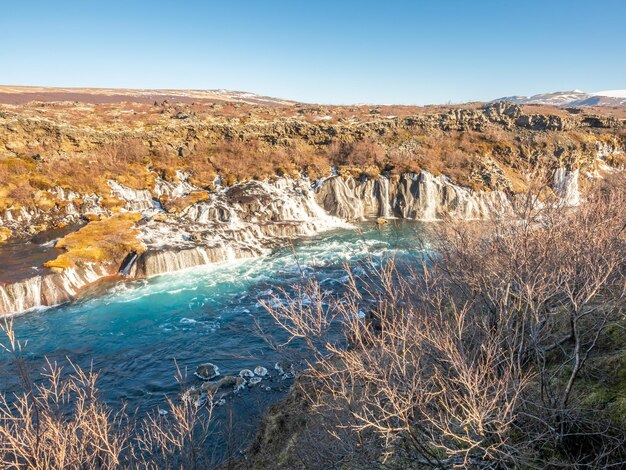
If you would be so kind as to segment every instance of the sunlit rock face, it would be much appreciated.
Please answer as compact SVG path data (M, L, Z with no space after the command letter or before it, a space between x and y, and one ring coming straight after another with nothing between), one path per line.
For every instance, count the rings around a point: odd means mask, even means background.
M111 189L112 196L121 199L125 201L125 209L132 212L140 212L152 210L155 210L156 203L153 199L152 194L149 190L137 190L126 187L114 181L109 181L108 183Z
M104 277L115 273L115 269L109 266L101 266L94 265L85 267L65 269L62 273L52 273L30 277L13 283L0 284L0 314L20 313L28 310L62 304L74 298L82 288Z
M430 221L440 219L444 216L467 220L484 218L493 215L508 215L511 211L511 202L505 193L500 191L477 192L451 183L445 176L435 176L425 170L418 174L405 174L398 178L391 179L384 176L359 182L353 178L331 177L320 186L316 198L328 213L349 220L361 220L373 217L398 217L406 219Z
M569 170L563 167L557 169L554 174L553 181L553 188L555 192L561 199L564 205L569 206L575 206L580 203L581 197L579 187L579 170Z

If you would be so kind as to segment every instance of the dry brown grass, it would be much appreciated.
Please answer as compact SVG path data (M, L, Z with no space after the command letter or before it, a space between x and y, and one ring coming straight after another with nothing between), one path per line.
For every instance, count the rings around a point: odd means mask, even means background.
M332 461L358 461L363 455L393 469L411 466L442 468L601 468L624 465L626 436L622 425L601 406L590 407L583 391L597 371L587 361L598 354L599 344L607 338L607 326L619 327L626 304L624 269L626 262L626 188L617 182L592 191L583 207L572 211L551 203L542 209L531 203L538 197L534 191L516 208L520 221L493 220L480 225L457 223L439 224L430 245L432 256L411 272L401 271L393 261L349 272L349 294L334 296L312 280L292 296L283 292L263 305L293 340L305 345L314 355L299 389L315 417L310 421L326 423L314 440L298 440L292 447L306 446L297 455L319 455L320 446L338 453ZM293 465L298 468L320 468L305 460ZM333 446L327 442L333 437L342 439ZM305 432L292 439L312 434Z
M209 193L206 191L195 191L185 196L161 201L167 211L176 213L181 211L190 206L199 202L205 201L209 199Z

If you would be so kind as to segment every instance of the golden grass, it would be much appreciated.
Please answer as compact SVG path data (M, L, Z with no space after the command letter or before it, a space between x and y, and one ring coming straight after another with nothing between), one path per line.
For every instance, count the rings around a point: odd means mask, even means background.
M11 235L11 231L9 228L5 227L0 227L0 243L6 242L10 237Z
M85 263L96 262L101 263L120 262L130 251L141 252L145 249L138 238L139 230L135 228L135 223L142 217L138 213L122 213L111 217L91 222L79 230L64 237L57 242L57 247L66 251L55 259L47 262L43 265L49 268L65 269Z

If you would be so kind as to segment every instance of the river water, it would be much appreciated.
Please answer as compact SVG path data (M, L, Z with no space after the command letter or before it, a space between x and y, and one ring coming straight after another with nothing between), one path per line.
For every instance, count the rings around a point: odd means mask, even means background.
M403 222L380 227L366 222L355 230L345 229L335 230L277 249L270 255L260 258L202 267L143 280L126 281L99 287L81 300L63 306L29 313L15 317L14 326L18 338L27 342L24 352L35 380L40 380L39 372L45 364L45 358L64 364L69 360L85 369L91 367L100 374L98 385L102 398L115 409L125 404L129 409L141 412L165 407L165 396L175 397L182 389L175 379L176 365L189 372L188 385L198 385L201 381L192 375L197 365L210 361L218 366L222 375L235 375L242 369L264 366L272 373L260 383L236 395L227 406L234 410L234 423L243 447L254 432L260 415L271 403L283 397L292 380L282 380L273 365L281 358L258 333L257 324L281 338L281 333L259 302L284 289L288 292L307 278L316 277L327 291L340 293L346 281L345 263L358 263L367 259L379 263L392 255L406 263L418 256L416 239L422 232L422 224ZM0 388L6 393L18 388L14 365L10 355L0 352Z

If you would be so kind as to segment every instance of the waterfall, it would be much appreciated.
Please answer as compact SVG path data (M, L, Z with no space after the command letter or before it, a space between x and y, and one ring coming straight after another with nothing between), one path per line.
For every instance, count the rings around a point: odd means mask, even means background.
M18 313L37 308L46 307L60 304L68 301L75 297L82 288L109 274L108 269L103 266L88 266L84 268L69 268L60 273L52 273L34 276L20 281L0 284L0 315Z
M442 206L441 201L441 184L432 174L426 171L422 171L419 177L419 182L418 205L421 209L421 215L417 216L421 220L429 221L437 219L439 210Z
M511 202L505 193L498 191L478 192L453 184L444 176L435 176L425 170L418 174L403 174L395 184L388 178L381 176L376 179L358 183L352 178L333 177L324 181L318 190L317 199L327 212L333 215L351 220L361 220L368 217L379 216L388 217L394 213L405 219L422 220L437 220L445 214L457 218L465 220L485 218L493 214L503 215L512 211Z
M183 210L177 220L153 221L143 224L141 238L148 248L146 252L140 255L129 272L131 276L151 276L206 264L221 262L260 255L283 240L301 236L311 235L333 228L350 226L340 219L329 214L318 204L308 179L279 178L271 181L253 181L229 188L218 187L207 201L199 202Z
M124 276L128 276L130 273L130 271L135 262L138 257L138 256L137 252L133 251L133 252L129 253L123 261L120 268L119 273Z
M359 185L352 177L345 179L340 176L335 176L327 179L320 185L316 193L316 200L326 212L341 219L350 221L357 220L363 220L365 217L365 207L364 200L370 201L374 200L374 196L370 194L359 193Z
M137 190L126 187L113 180L109 180L108 185L110 186L112 195L117 198L125 201L125 209L129 211L138 212L148 212L153 213L159 210L153 199L151 192L147 190Z
M231 246L225 244L213 247L200 246L186 249L150 251L143 253L135 264L136 268L132 272L137 277L148 277L182 270L202 265L222 262L252 256L256 254L244 249L236 250Z
M553 189L562 200L565 205L570 206L577 206L580 202L580 194L578 182L579 176L579 170L568 170L564 167L560 167L555 171L553 181Z
M165 195L171 198L181 197L190 193L195 190L199 189L187 182L188 175L184 174L183 172L177 171L176 174L178 181L174 183L165 180L161 178L157 178L155 182L154 194L157 198Z
M36 276L25 280L4 285L0 285L0 314L4 314L20 312L42 306L42 276Z
M390 179L381 176L377 181L379 201L379 208L378 215L382 217L387 218L391 217L391 212L392 208L390 194Z

